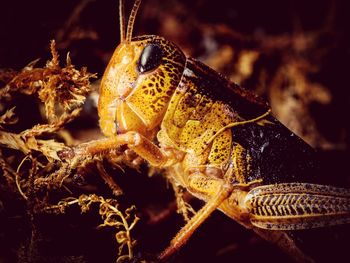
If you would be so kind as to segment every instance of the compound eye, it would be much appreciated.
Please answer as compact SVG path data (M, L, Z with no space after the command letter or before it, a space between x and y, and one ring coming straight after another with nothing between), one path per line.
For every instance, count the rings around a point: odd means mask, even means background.
M142 73L153 70L159 66L162 60L163 53L161 49L158 45L152 44L150 44L144 48L137 64L138 70L141 74Z

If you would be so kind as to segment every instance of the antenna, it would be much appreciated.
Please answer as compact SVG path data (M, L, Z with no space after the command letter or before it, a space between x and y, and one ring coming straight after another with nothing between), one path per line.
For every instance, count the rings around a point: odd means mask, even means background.
M134 23L136 17L137 11L140 5L141 1L142 0L135 0L133 8L132 8L128 22L126 35L126 39L124 39L128 42L130 42L132 37L132 34Z
M123 0L119 0L119 15L120 31L120 42L124 42L125 40L125 17L124 6L124 2Z

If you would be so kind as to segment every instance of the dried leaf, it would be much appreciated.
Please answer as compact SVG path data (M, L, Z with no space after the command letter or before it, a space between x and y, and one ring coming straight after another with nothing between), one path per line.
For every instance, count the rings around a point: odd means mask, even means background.
M0 128L3 128L3 125L9 125L17 123L18 119L14 113L15 107L10 108L12 109L7 110L4 114L0 116Z

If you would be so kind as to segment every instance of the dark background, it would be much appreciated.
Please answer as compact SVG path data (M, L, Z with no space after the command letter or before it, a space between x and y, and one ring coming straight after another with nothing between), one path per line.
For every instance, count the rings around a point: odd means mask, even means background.
M318 70L304 76L311 82L321 84L333 98L325 104L316 103L302 104L315 124L315 133L307 131L303 135L318 149L321 162L324 166L322 180L337 185L350 186L350 178L348 174L350 131L349 113L350 95L349 79L350 75L349 10L346 1L280 1L276 0L262 1L224 1L220 0L174 1L149 0L142 3L135 24L134 35L159 34L176 43L189 55L207 62L219 48L227 44L237 54L244 50L255 50L261 55L254 65L252 74L240 84L257 92L268 100L271 96L268 88L260 87L259 76L264 71L269 82L290 57L317 65ZM118 0L88 1L57 0L47 1L12 1L0 2L0 68L11 68L19 70L36 58L41 58L41 66L50 58L49 41L55 39L63 63L66 52L70 52L73 63L79 67L86 66L90 72L97 73L100 78L109 59L119 40ZM24 203L7 193L0 194L0 262L15 262L17 257L29 262L114 262L117 253L113 230L95 230L100 221L96 211L85 215L80 215L79 209L71 208L66 215L54 216L40 216L35 219L35 230L29 222ZM258 259L272 262L291 261L274 246L263 241L219 212L215 212L200 228L172 262L232 262L237 261L252 262ZM134 233L138 243L137 252L142 257L154 255L167 245L170 239L183 224L182 218L171 210L164 220L152 222L152 215L162 213L172 201L172 192L168 190L165 181L159 176L148 179L145 168L140 174L127 170L126 174L116 173L125 194L120 200L126 206L133 203L138 207L141 220ZM339 226L326 231L334 233L336 242L319 240L316 232L311 251L319 261L340 260L346 253L348 243L344 242L347 231ZM85 114L68 127L74 135L83 134L82 138L87 140L84 129L98 132L96 112L92 111ZM288 44L284 45L276 40L290 39L301 34L307 38L319 33L310 44L300 50ZM87 181L96 187L99 194L111 195L109 190L99 179L87 177ZM38 231L37 251L31 255L27 248L33 231ZM236 54L234 61L219 66L221 72L229 77L237 60ZM293 131L309 124L301 119L299 124L289 126ZM202 205L200 201L191 201L197 209ZM130 10L132 4L126 3L126 10Z

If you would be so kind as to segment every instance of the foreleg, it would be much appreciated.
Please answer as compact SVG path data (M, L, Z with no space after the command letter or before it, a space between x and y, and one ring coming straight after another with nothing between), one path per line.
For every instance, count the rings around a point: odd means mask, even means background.
M142 135L136 132L128 132L124 134L116 135L116 136L93 141L88 142L82 144L67 151L60 152L60 157L64 159L71 159L71 163L76 166L87 156L91 156L114 150L123 145L126 145L128 148L133 150L138 155L142 158L147 161L153 166L160 167L165 164L169 158L164 154L160 148L151 141Z

